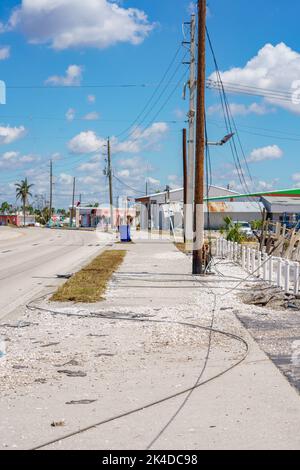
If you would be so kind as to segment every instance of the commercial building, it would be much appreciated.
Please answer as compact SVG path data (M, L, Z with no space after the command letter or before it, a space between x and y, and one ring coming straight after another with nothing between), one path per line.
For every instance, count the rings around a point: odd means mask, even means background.
M140 204L140 213L138 222L142 230L150 229L169 230L170 226L179 229L183 227L183 188L174 190L166 191L137 198L136 202ZM261 214L263 210L263 204L253 197L253 200L239 200L229 199L223 202L222 201L205 203L204 207L205 217L205 228L220 229L224 224L224 217L229 216L235 221L245 221L249 222L261 218ZM211 185L208 192L208 197L220 197L237 196L238 193L229 189Z
M263 196L262 201L267 211L268 217L271 221L284 223L288 226L292 226L296 224L300 219L300 197L272 196Z
M77 206L74 210L76 215L75 219L77 228L95 228L99 225L105 227L111 225L110 216L110 207L91 207ZM114 227L125 223L127 219L134 221L136 216L136 210L133 208L113 208L114 218Z
M19 227L23 226L24 222L24 218L23 214L0 214L0 226L14 225L18 227ZM35 224L35 216L33 215L26 215L25 218L25 225L28 226L34 226Z

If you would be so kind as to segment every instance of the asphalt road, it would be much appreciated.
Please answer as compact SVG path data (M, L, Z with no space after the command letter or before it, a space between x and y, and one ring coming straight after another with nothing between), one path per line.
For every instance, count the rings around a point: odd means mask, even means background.
M32 299L64 282L56 276L74 272L99 252L108 241L108 237L104 234L98 235L94 232L32 228L14 230L0 227L0 320L11 314Z

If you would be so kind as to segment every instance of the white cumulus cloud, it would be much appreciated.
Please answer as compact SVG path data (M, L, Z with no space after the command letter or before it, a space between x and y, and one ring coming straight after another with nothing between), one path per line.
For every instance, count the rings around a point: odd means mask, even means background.
M26 130L24 126L16 127L4 126L0 126L0 144L9 144L21 138L26 134Z
M73 108L69 108L65 115L67 120L69 121L73 121L75 117L76 112Z
M231 85L263 88L262 89L271 93L278 90L289 93L287 101L278 99L274 96L265 97L264 102L273 104L291 111L300 114L300 102L299 98L300 92L300 53L292 49L283 42L276 45L267 44L258 51L257 55L248 61L244 67L235 67L221 73L221 77L225 87ZM216 73L213 73L208 79L216 81ZM293 99L293 93L296 98L296 103Z
M152 177L148 177L147 180L149 183L155 186L161 185L160 184L160 180Z
M156 122L144 130L138 127L132 130L131 134L126 141L119 142L117 139L112 139L113 148L116 152L133 153L138 153L143 150L158 150L161 145L162 139L169 130L169 126L164 122Z
M116 0L23 0L20 6L14 9L6 26L2 25L2 29L20 31L27 37L29 42L33 44L48 44L55 49L62 50L74 47L87 47L104 48L122 42L127 42L135 45L141 43L154 27L149 21L147 16L143 11L136 8L122 8Z
M296 173L292 175L292 180L296 182L296 183L300 183L300 173Z
M23 155L16 151L9 151L4 153L0 156L0 168L7 169L13 169L22 167L27 164L39 161L40 159L41 158L32 154L27 154Z
M19 152L11 151L10 152L6 152L2 155L2 159L7 161L11 160L15 158L19 155Z
M252 151L248 159L248 162L259 162L267 160L277 160L282 158L283 154L283 152L281 148L276 145L271 145L273 146L268 146L255 149Z
M244 116L252 114L260 115L264 115L275 111L274 108L267 107L264 103L258 103L254 102L248 105L239 103L230 103L230 108L232 116ZM208 115L219 114L223 114L223 110L222 105L219 104L215 105L209 106L207 111Z
M98 151L103 148L106 143L105 139L98 137L94 131L83 131L77 135L68 143L68 147L71 152L75 154L94 153Z
M64 173L60 173L58 179L59 183L63 184L70 185L73 183L73 176L69 174Z
M10 56L10 47L8 46L0 46L0 60L4 60L9 58Z
M169 126L163 122L157 122L145 129L135 128L131 133L127 140L123 141L119 141L116 137L111 137L111 150L112 154L117 153L127 153L136 154L143 150L157 150L160 148L163 136L168 132ZM73 153L94 153L99 151L106 144L106 140L104 138L100 137L92 130L82 132L73 138L68 144L69 150Z
M88 162L80 164L78 168L79 171L84 172L90 173L95 173L99 171L100 169L100 164L101 160L104 161L104 157L101 155L95 155L91 158L90 158Z
M68 86L76 86L80 85L82 78L82 74L83 68L80 66L73 64L75 65L71 65L67 68L65 76L59 76L55 75L48 78L45 82L47 84L53 85L53 86L57 85Z
M99 120L100 118L99 114L96 112L89 112L91 113L87 113L83 118L85 120L90 121Z

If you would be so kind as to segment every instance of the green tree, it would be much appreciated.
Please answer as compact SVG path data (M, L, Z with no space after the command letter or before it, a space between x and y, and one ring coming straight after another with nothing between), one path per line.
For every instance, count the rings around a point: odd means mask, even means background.
M49 207L46 207L40 211L39 212L36 217L36 221L42 225L45 225L49 222L50 218L50 211Z
M26 224L26 205L28 201L29 197L33 196L32 195L30 191L31 187L33 187L33 184L28 184L28 181L26 177L25 179L20 182L15 184L16 188L16 198L21 200L23 208L24 228Z
M34 213L34 209L32 205L27 205L29 206L25 206L27 207L25 208L27 212L31 215L35 214Z
M11 204L10 204L6 201L4 202L3 202L0 208L0 212L4 213L8 213L10 212L12 208Z
M261 220L255 220L251 221L251 226L252 230L261 230L263 225L263 221Z
M231 241L239 243L244 242L245 238L241 231L241 225L237 223L233 223L232 219L227 216L223 219L225 224L221 229L221 233L226 236L227 241Z

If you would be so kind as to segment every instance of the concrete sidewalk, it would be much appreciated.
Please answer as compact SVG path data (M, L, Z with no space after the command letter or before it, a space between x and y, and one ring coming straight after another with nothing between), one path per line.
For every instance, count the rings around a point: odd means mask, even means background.
M211 324L215 297L217 293L214 328L245 338L249 347L249 354L242 364L218 378L195 390L179 414L174 417L186 396L177 397L158 405L47 446L52 449L146 449L154 439L153 449L300 449L300 397L253 340L237 319L234 310L250 308L240 303L236 291L220 297L238 282L226 276L209 276L200 280L191 277L191 261L167 241L145 241L127 245L115 245L115 249L127 249L128 253L122 266L111 282L106 300L96 305L50 305L54 309L70 316L25 311L21 318L34 324L17 331L7 328L5 332L13 345L16 341L31 346L21 362L24 369L10 369L10 362L14 361L8 348L6 362L0 368L19 377L12 386L14 393L4 389L0 402L0 435L3 448L31 448L135 408L143 406L194 385L204 364L209 341L209 332L182 325L178 322L186 322L207 327ZM200 381L210 379L232 366L245 355L245 346L239 340L214 333L207 367ZM58 371L65 370L86 374L80 377L72 377ZM109 315L109 319L90 317L90 311ZM64 427L51 427L51 422L63 421ZM238 268L230 268L230 274L242 275ZM161 435L162 430L173 416L171 423ZM166 321L156 324L146 320Z

